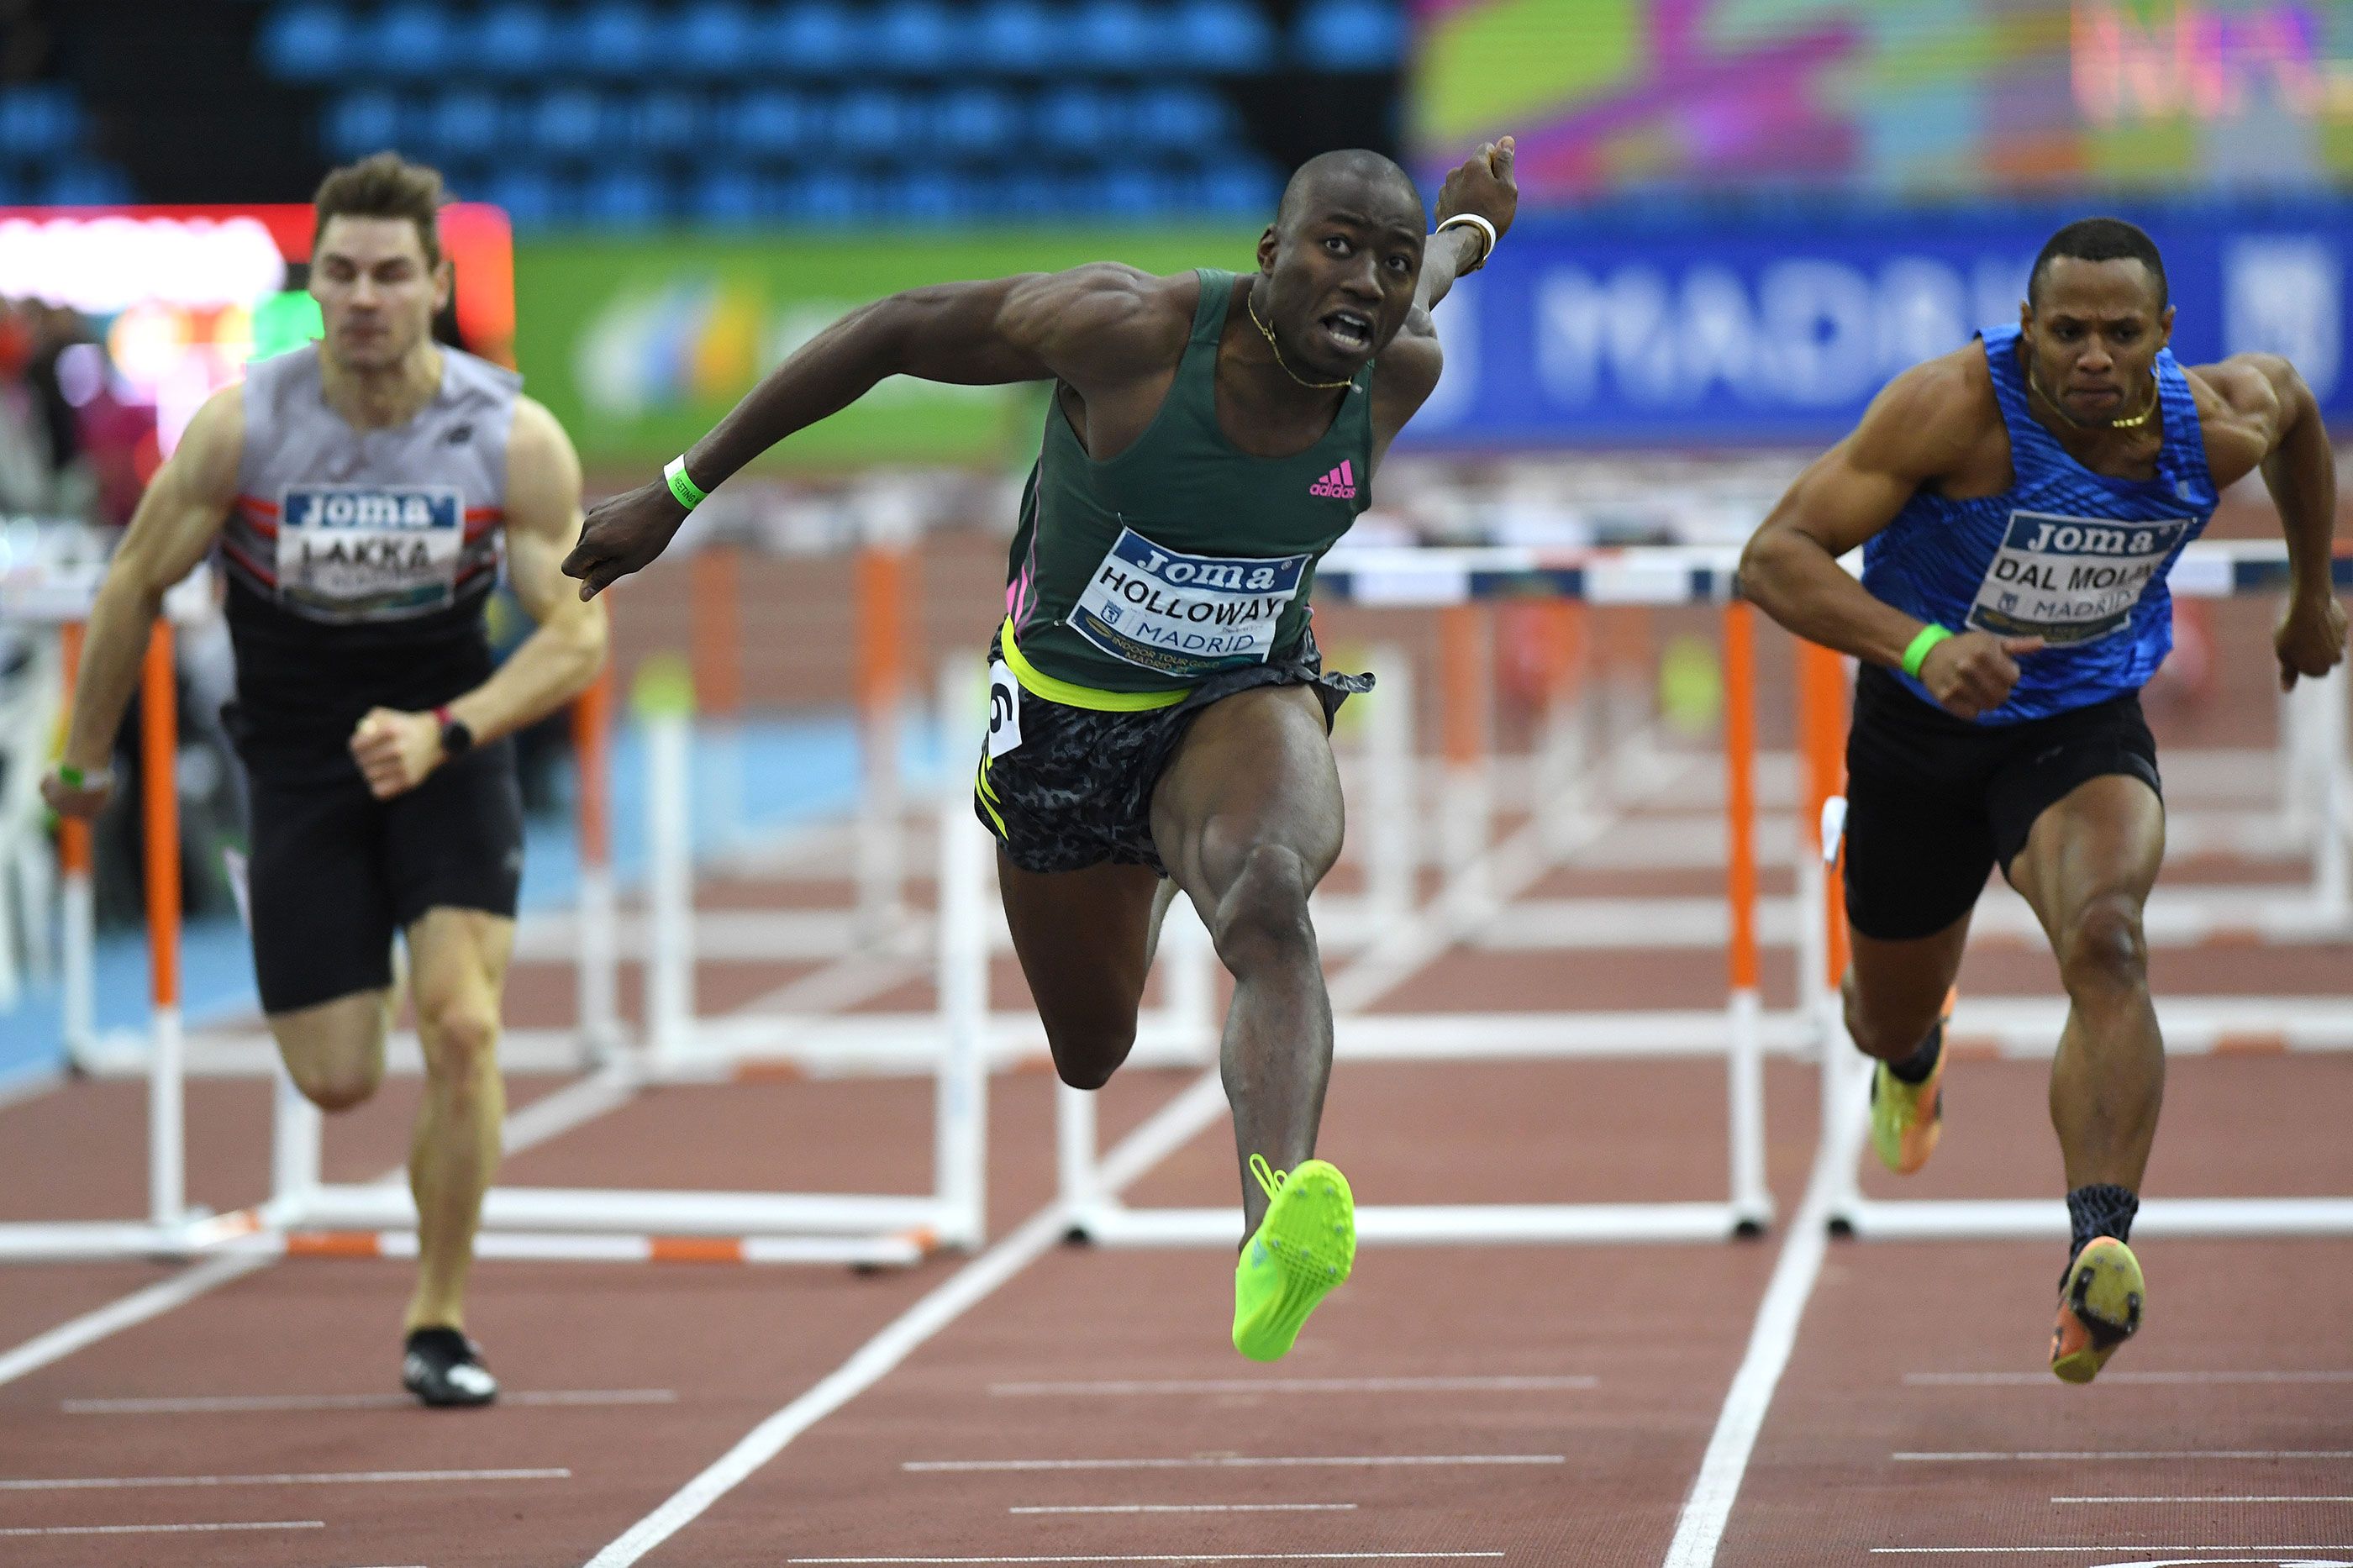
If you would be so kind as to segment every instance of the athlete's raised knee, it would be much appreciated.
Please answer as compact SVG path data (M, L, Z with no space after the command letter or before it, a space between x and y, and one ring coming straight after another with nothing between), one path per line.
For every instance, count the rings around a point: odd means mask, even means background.
M422 1010L420 1032L427 1051L428 1066L434 1077L456 1082L470 1081L492 1067L499 1029L496 1016L473 1000L428 1002Z
M1075 1089L1091 1091L1103 1087L1133 1049L1136 1024L1132 1014L1124 1018L1092 1018L1082 1021L1042 1016L1053 1064L1061 1081Z
M2147 948L2142 921L2142 901L2137 896L2123 891L2094 896L2073 913L2060 934L2058 956L2063 984L2071 994L2088 990L2141 990L2147 984Z
M1304 858L1290 846L1262 841L1241 851L1237 868L1219 897L1212 933L1219 956L1236 975L1286 962L1314 959L1315 941L1307 906L1314 880Z
M359 1105L372 1097L382 1078L382 1065L373 1053L332 1053L287 1060L288 1072L303 1096L322 1111L336 1112Z

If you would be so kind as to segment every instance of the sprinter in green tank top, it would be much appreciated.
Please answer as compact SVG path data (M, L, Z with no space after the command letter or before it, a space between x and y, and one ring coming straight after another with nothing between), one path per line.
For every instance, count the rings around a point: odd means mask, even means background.
M1366 151L1324 153L1295 173L1246 277L1206 269L1157 278L1118 264L909 290L851 312L779 366L664 477L596 508L567 566L586 598L658 556L700 497L776 442L848 405L891 374L965 384L1052 380L1055 393L1012 552L1005 622L992 648L992 712L975 807L1000 841L1000 881L1010 931L1064 1080L1099 1088L1129 1053L1160 913L1176 889L1192 900L1237 984L1222 1041L1245 1210L1232 1342L1253 1359L1275 1360L1354 1259L1353 1198L1340 1172L1313 1155L1331 1058L1333 1025L1307 900L1340 849L1344 810L1327 728L1341 698L1370 682L1321 671L1305 602L1315 561L1353 524L1388 444L1436 386L1441 358L1430 311L1508 228L1517 203L1508 137L1447 174L1430 236L1419 191L1394 162Z

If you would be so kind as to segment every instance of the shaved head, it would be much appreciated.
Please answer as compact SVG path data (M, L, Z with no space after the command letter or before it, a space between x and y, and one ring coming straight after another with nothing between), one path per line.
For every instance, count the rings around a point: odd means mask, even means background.
M1358 203L1373 193L1393 197L1413 215L1413 222L1419 226L1423 206L1417 186L1405 170L1389 158L1366 149L1347 149L1321 153L1299 166L1284 189L1274 220L1275 228L1286 231L1337 202Z

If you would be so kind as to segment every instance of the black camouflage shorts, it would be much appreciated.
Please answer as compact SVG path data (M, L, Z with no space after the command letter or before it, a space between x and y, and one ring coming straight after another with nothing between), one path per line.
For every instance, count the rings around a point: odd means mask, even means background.
M1196 686L1181 702L1141 711L1104 711L1060 704L1023 689L1002 663L1001 641L992 640L992 737L1001 730L996 715L1009 702L1017 741L992 756L986 738L974 795L975 813L1002 844L1014 865L1033 873L1075 870L1103 862L1141 865L1166 876L1151 837L1150 810L1154 790L1194 719L1208 706L1239 692L1264 686L1310 685L1322 703L1327 726L1346 697L1372 689L1372 676L1325 673L1311 637L1295 657L1219 674Z

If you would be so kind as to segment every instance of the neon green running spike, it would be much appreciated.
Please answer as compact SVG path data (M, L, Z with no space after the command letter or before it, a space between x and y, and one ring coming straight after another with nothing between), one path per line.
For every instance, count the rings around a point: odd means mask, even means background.
M1271 1172L1262 1156L1251 1154L1248 1168L1271 1200L1261 1226L1244 1250L1236 1270L1236 1304L1232 1338L1236 1349L1250 1359L1271 1363L1288 1352L1309 1315L1326 1295L1350 1276L1356 1246L1353 1195L1344 1174L1323 1160L1309 1160L1287 1174Z

